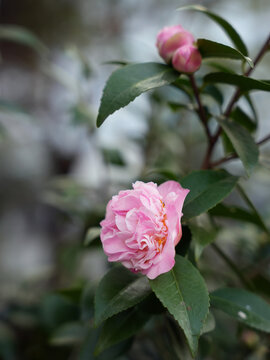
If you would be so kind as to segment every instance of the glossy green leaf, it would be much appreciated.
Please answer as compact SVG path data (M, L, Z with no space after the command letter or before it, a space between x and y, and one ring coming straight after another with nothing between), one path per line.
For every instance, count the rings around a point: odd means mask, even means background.
M100 234L101 228L99 227L91 227L87 232L85 237L84 244L86 246L87 246L100 236Z
M214 72L216 73L211 73L207 75L203 78L206 83L219 83L231 85L236 86L242 91L244 92L253 90L270 91L270 85L267 81L263 80L258 80L244 76L240 75L223 72Z
M228 218L241 221L252 223L260 227L264 230L264 228L261 223L259 219L252 213L242 208L235 206L228 206L223 204L219 204L213 208L209 210L209 214L213 216Z
M201 331L201 335L212 331L215 329L215 325L216 325L215 319L212 313L209 310L206 320L205 320Z
M225 120L220 120L219 123L231 142L237 154L241 160L248 174L250 174L258 162L258 158L259 154L258 147L249 133L245 128L238 124L234 122Z
M10 41L31 47L33 49L42 55L46 54L48 50L45 45L41 42L37 36L30 31L22 27L15 25L0 25L0 40L3 40Z
M198 39L197 42L198 48L203 58L226 58L245 61L252 67L253 67L253 63L251 59L248 57L244 55L239 51L229 46L220 43L205 39Z
M110 317L137 304L152 292L149 284L145 276L138 276L134 274L127 269L121 266L112 269L103 277L96 291L95 298L95 322L98 324Z
M174 268L170 271L157 277L156 279L150 281L152 288L156 295L162 303L174 317L182 329L187 339L192 355L195 356L198 344L198 340L208 313L209 303L208 292L205 283L198 270L186 259L176 254L176 262Z
M108 116L123 107L127 105L143 92L172 83L181 75L170 66L157 63L147 63L131 64L120 68L112 73L104 89L99 110L97 121L97 126L100 126Z
M215 291L210 295L211 305L215 308L223 311L237 320L249 326L266 332L270 332L270 304L257 295L243 289L237 288L223 288Z
M223 200L233 189L237 182L238 178L229 174L223 170L216 171L210 170L201 170L199 171L195 171L191 173L185 177L180 181L182 187L189 189L190 191L185 201L183 211L184 216L184 220L189 219L202 213L207 211Z
M195 257L196 261L198 261L205 247L212 243L215 239L216 235L216 231L212 229L210 230L197 225L191 224L189 226L192 236L193 243L194 241L195 253Z
M218 24L218 25L222 27L226 34L227 34L238 50L247 56L248 55L248 51L245 44L238 33L237 32L232 26L231 24L221 17L220 16L209 11L204 7L200 5L190 5L179 8L178 10L192 10L197 11L203 13Z
M118 343L138 333L139 329L140 331L149 319L149 315L145 313L138 306L133 308L125 311L118 314L107 320L102 328L98 342L95 351L96 355L113 345Z
M253 120L241 107L237 106L232 112L230 116L233 120L245 128L250 132L254 132L256 130L257 126L256 120Z

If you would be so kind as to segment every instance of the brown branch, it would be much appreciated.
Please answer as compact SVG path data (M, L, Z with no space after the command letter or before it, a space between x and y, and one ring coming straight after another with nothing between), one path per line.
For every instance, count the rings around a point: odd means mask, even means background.
M210 168L218 166L228 161L235 159L239 157L236 153L235 153L228 155L214 162L210 163ZM267 135L267 136L262 139L259 142L255 143L259 146L265 143L270 140L270 134Z
M214 147L221 134L222 130L222 126L219 126L216 132L211 139L210 143L209 141L208 147L202 167L203 169L207 169L212 166L210 166L210 161ZM265 53L269 50L270 46L270 34L267 39L257 55L254 61L254 66L249 68L244 74L244 76L249 76L252 72ZM227 106L227 107L224 113L224 118L227 119L230 115L233 108L236 102L237 102L241 95L241 90L238 88L235 92ZM228 160L235 158L236 157L230 157Z
M193 74L189 75L189 76L192 88L194 92L195 98L198 105L198 114L206 133L207 137L210 143L212 137L209 130L207 122L207 118L201 101L199 91L196 84L195 79Z

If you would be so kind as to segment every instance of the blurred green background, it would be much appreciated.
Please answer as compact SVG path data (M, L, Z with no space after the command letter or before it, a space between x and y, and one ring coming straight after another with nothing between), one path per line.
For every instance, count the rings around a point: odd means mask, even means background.
M91 246L84 246L87 228L98 225L104 216L107 200L121 189L130 187L136 179L163 181L169 173L181 175L200 167L206 145L203 130L198 124L197 118L188 111L174 112L166 105L169 101L187 100L182 93L166 89L141 96L126 108L115 113L97 131L95 123L99 102L106 79L117 66L105 63L112 60L121 60L134 62L160 61L155 46L156 33L164 26L179 23L197 36L229 44L223 32L213 23L201 14L175 12L177 8L188 1L132 0L1 0L0 5L0 265L0 360L78 359L93 359L93 340L97 335L92 333L85 335L85 329L78 326L81 321L91 322L92 297L95 285L107 269L107 262L97 239ZM222 15L236 27L248 45L251 56L255 55L269 33L270 2L266 0L220 1L206 0L191 3L199 3ZM219 243L244 268L270 254L270 249L262 233L253 225L227 221L218 239ZM210 353L201 359L227 359L228 351L234 351L234 359L265 359L270 338L258 339L253 331L247 330L237 343L235 336L238 327L220 318ZM251 178L243 182L248 194L268 224L270 216L270 147L268 143L261 148L260 164ZM210 290L218 285L234 281L227 267L209 249L204 255L202 263ZM260 138L269 132L269 93L254 93L253 97L261 122L256 138ZM146 340L136 342L124 359L164 359ZM269 53L254 73L254 77L269 78L270 57ZM269 296L269 261L260 273L263 294ZM240 162L236 160L226 166L234 174L244 174ZM229 200L232 204L246 206L234 192ZM59 327L71 324L62 337L57 335ZM25 29L36 35L42 44L26 34ZM12 32L7 35L3 29L12 25ZM208 70L206 65L199 71L202 75ZM222 152L221 146L217 151L217 159ZM110 360L112 354L100 358ZM219 269L213 274L211 266ZM225 95L232 90L228 86Z

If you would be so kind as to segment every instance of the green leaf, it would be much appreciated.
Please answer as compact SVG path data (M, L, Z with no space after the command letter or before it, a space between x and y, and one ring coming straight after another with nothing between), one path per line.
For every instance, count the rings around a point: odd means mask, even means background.
M237 320L249 326L266 332L270 332L270 305L256 294L250 292L243 289L237 288L223 288L215 291L210 295L211 305L217 309L221 310L233 317Z
M232 111L232 112L230 116L233 120L245 128L250 132L254 132L256 130L257 126L256 119L255 121L243 110L238 106Z
M97 355L109 347L122 341L134 335L145 325L149 318L149 315L145 313L138 306L120 313L109 319L105 322L102 328L100 336L95 350L95 354Z
M231 142L237 154L241 160L248 174L250 174L255 166L256 166L258 162L258 158L259 154L258 147L249 133L246 129L237 123L225 120L219 120L219 123Z
M204 323L201 331L201 335L212 331L215 329L215 325L216 325L215 319L212 313L209 311L206 319Z
M97 120L97 126L99 127L109 115L113 113L117 110L127 105L143 92L172 83L181 75L170 66L157 63L149 63L143 63L127 65L113 72L106 84L102 97Z
M157 277L156 279L150 281L152 288L156 295L163 304L174 317L177 321L184 332L188 342L192 355L195 356L198 344L198 340L202 330L204 322L208 313L209 303L208 292L203 279L197 269L186 259L176 254L176 262L174 268L170 271Z
M96 291L95 298L95 322L98 324L110 317L135 305L145 298L151 291L146 276L137 276L127 269L121 266L112 269L103 277Z
M192 236L192 240L194 241L195 251L195 257L196 261L198 261L205 247L212 243L215 239L216 235L216 231L214 230L210 230L197 225L191 224L189 226Z
M238 178L227 173L226 171L222 170L215 171L211 170L201 170L199 171L195 171L191 173L182 179L181 182L182 187L189 189L190 191L185 201L183 211L184 216L183 220L189 219L202 213L207 211L223 200L232 190L236 184L238 180Z
M194 105L191 103L186 103L186 104L174 102L168 102L168 104L171 109L171 110L175 112L183 109L186 110L194 111L196 109L195 105Z
M87 329L85 327L78 323L67 323L69 324L65 324L59 328L55 331L53 333L50 340L50 344L57 346L65 346L70 345L68 346L76 345L79 343L81 343L84 339L86 335L86 331Z
M223 204L219 204L213 208L209 210L209 214L213 216L228 218L229 218L246 222L252 223L260 227L264 230L265 230L264 226L262 226L261 221L252 213L242 208L235 206L227 206Z
M204 7L200 5L190 5L179 8L178 10L192 10L197 11L203 13L218 24L218 25L222 27L226 34L227 34L238 50L247 56L248 55L248 51L245 44L238 33L236 31L226 20L219 16L209 11Z
M251 59L248 57L244 55L239 51L229 46L220 43L205 39L198 39L197 42L198 48L203 58L226 58L245 61L252 67L253 67L253 63Z
M214 72L216 73L211 73L207 75L203 78L206 83L220 83L237 86L240 90L244 92L253 90L270 91L270 84L266 81L258 80L244 76L240 75L223 72Z
M48 50L44 44L39 40L39 38L30 31L22 27L15 25L1 25L0 28L0 40L5 40L14 42L22 44L30 47L42 55L47 54Z
M87 231L84 242L84 246L87 246L94 240L100 236L101 228L99 227L92 227Z
M121 152L117 149L101 148L105 160L107 163L119 166L123 166L125 165L125 161Z

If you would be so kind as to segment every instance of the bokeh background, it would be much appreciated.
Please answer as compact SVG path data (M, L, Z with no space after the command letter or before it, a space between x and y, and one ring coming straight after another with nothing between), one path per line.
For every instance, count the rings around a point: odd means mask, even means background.
M86 285L92 289L107 269L107 262L99 245L87 247L84 243L88 228L99 224L104 215L106 203L112 195L139 179L153 180L157 178L156 169L181 175L200 167L205 147L204 134L195 116L184 110L177 114L163 104L171 100L187 101L178 91L158 91L143 95L128 106L109 117L100 129L96 129L95 122L103 87L108 77L117 66L106 62L117 60L132 62L160 61L155 46L156 33L164 26L179 23L198 37L230 44L224 33L203 14L175 11L179 6L186 5L187 1L133 0L1 0L0 5L0 270L0 360L23 359L92 359L89 354L85 357L69 346L60 347L50 343L51 333L67 319L59 309L64 308L63 301L68 307L68 322L78 318L78 307L69 299L63 299L54 293L65 288L74 288L73 295ZM270 0L216 1L208 0L189 3L200 3L223 16L234 25L246 42L253 57L269 34ZM270 253L270 248L266 249L264 237L254 225L225 222L225 228L219 235L219 243L245 267L260 253ZM266 143L261 149L259 165L251 178L242 181L245 189L266 222L270 225L270 147ZM269 93L253 93L253 97L261 122L255 138L260 139L270 131ZM46 48L39 52L39 44L31 43L29 47L21 43L20 36L26 28L39 38ZM254 73L254 77L265 79L269 78L270 57L268 53ZM246 359L266 359L267 340L254 347ZM205 254L206 272L212 262L230 279L226 266L209 251ZM228 343L238 349L233 332L222 343L223 349L215 359L225 359ZM235 160L226 167L234 174L244 174L240 162ZM3 27L7 25L16 25L16 30L9 40L3 38ZM148 355L143 351L137 359L159 359L155 353ZM221 279L209 275L209 286L214 288ZM228 201L245 206L235 192ZM266 280L269 275L269 264L264 269ZM201 76L208 71L207 64L200 71ZM232 90L225 87L225 94L230 94ZM216 157L223 153L218 147ZM248 341L244 337L241 347ZM132 359L132 353L126 359Z

